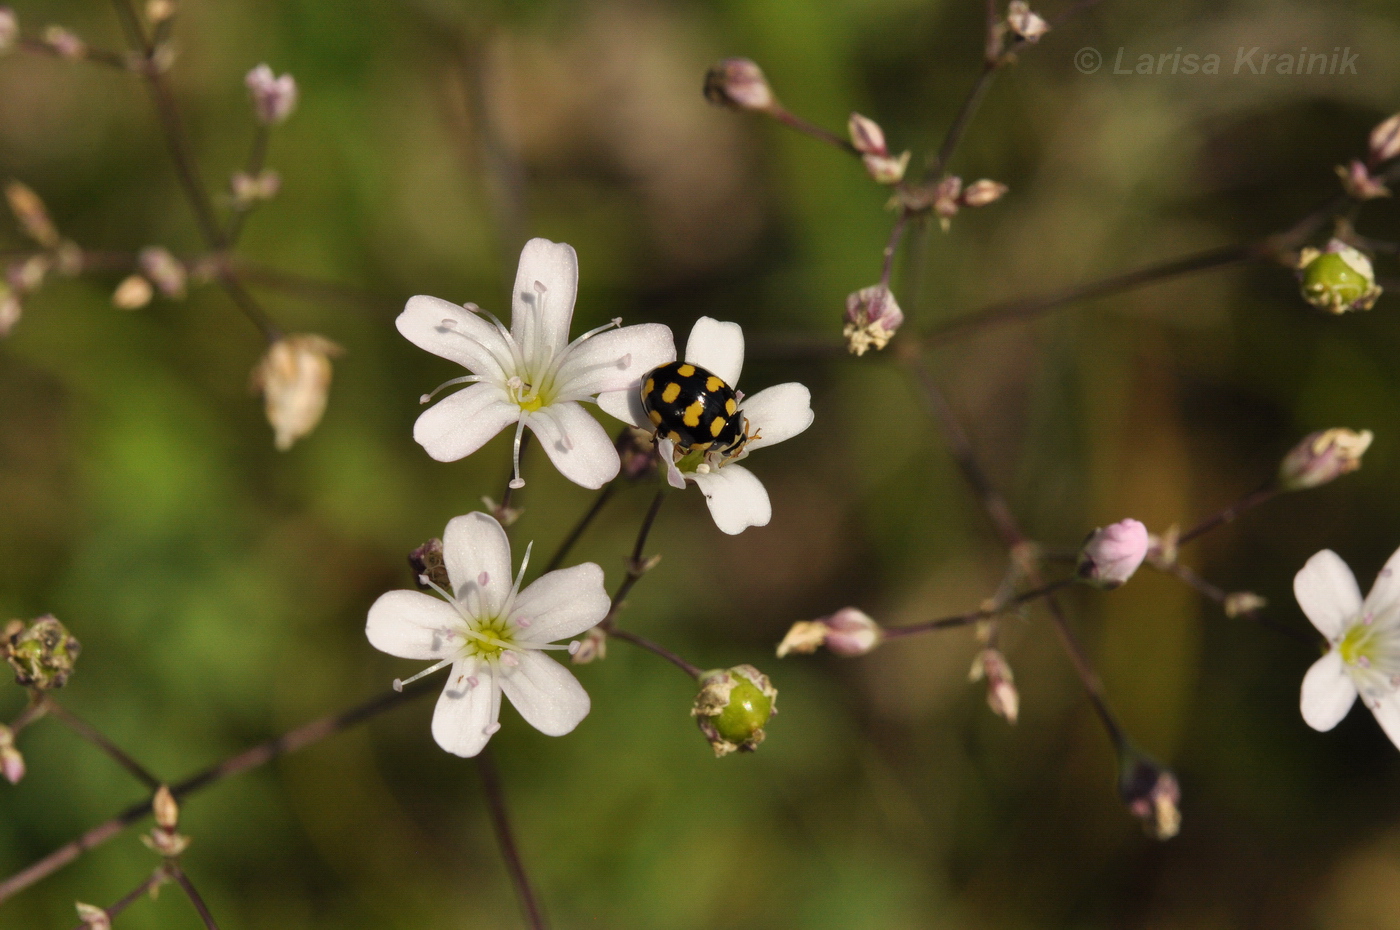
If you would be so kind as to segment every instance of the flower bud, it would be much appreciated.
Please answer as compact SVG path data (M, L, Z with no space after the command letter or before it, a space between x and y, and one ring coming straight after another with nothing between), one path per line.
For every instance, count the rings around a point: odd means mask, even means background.
M1369 155L1373 164L1377 164L1387 161L1400 155L1400 113L1397 113L1376 126L1372 131L1369 138Z
M932 191L932 209L938 215L941 228L946 232L950 227L952 218L958 213L961 205L962 186L962 179L957 176L947 176L935 184Z
M160 785L153 798L152 805L153 814L157 825L164 830L171 831L177 827L179 816L179 807L170 789L164 785Z
M0 282L0 338L6 337L22 317L23 308L18 297L6 282Z
M151 283L143 276L139 274L133 274L124 279L117 287L112 296L112 303L116 308L124 310L134 310L146 306L151 300L154 292Z
M1126 519L1112 525L1094 530L1088 537L1079 555L1078 574L1082 580L1106 590L1116 588L1129 580L1146 557L1150 542L1146 527L1135 519Z
M1171 839L1179 832L1181 820L1179 807L1180 795L1179 785L1173 773L1128 748L1124 753L1120 771L1119 787L1120 795L1132 814L1141 821L1148 835L1159 840Z
M874 121L858 113L853 112L848 119L848 132L853 146L861 155L888 155L886 141L881 127Z
M280 190L281 180L280 174L272 169L265 169L255 176L241 171L236 172L231 176L230 185L236 205L242 208L246 208L259 201L272 200Z
M145 7L145 12L148 22L153 25L158 25L172 18L176 13L176 4L171 0L148 0Z
M824 645L837 656L854 657L867 654L879 645L883 638L883 630L874 620L857 608L848 607L815 621L800 621L794 624L777 648L777 655L780 659L790 653L811 654Z
M1373 440L1373 433L1368 430L1355 431L1343 428L1334 428L1307 435L1286 454L1280 465L1278 480L1280 489L1287 491L1303 490L1317 487L1360 468L1363 455Z
M765 738L764 724L777 712L775 705L777 693L768 678L750 664L704 673L701 679L702 687L690 711L713 748L717 758L735 751L753 751Z
M1365 163L1354 158L1347 166L1336 166L1335 170L1347 194L1357 200L1363 201L1390 196L1391 192L1382 181L1373 177Z
M872 346L878 350L884 348L904 321L904 316L893 295L885 285L874 285L850 294L847 298L843 333L850 352L859 356L865 353Z
M588 664L594 661L605 659L607 651L607 633L600 628L595 626L584 633L582 638L570 644L569 649L572 663L578 665Z
M5 194L9 207L24 233L44 248L49 249L56 248L60 240L59 234L49 215L41 198L30 188L21 182L12 180L5 186Z
M408 561L413 570L415 579L420 587L429 588L428 581L444 589L450 589L451 584L445 564L442 539L433 538L418 547L409 554Z
M72 672L82 646L53 615L45 615L27 624L11 623L3 649L6 659L16 674L16 683L21 686L45 690L63 687Z
M285 451L315 428L325 411L332 374L331 358L341 353L340 347L321 336L312 334L299 334L281 337L270 348L252 374L252 387L264 394L266 415L275 432L275 448Z
M1227 593L1223 603L1224 612L1228 618L1233 618L1260 610L1267 606L1266 599L1254 593L1246 591Z
M191 841L189 837L158 826L146 833L141 835L140 839L146 847L164 858L175 858L182 854L188 847Z
M712 104L738 109L762 112L770 110L775 105L775 98L760 68L752 60L741 58L730 58L721 61L710 68L705 77L704 94Z
M111 921L108 912L100 907L76 901L75 906L78 917L87 930L111 930Z
M1323 251L1307 248L1300 253L1298 268L1302 283L1302 296L1312 305L1336 314L1352 310L1369 310L1383 291L1376 284L1371 262L1365 255L1337 239L1332 239Z
M7 52L13 48L17 41L19 32L18 18L11 7L0 7L0 54Z
M987 179L981 179L967 186L963 191L960 198L961 205L970 208L982 207L998 200L1007 193L1009 189L1007 185Z
M48 255L33 255L23 261L12 264L6 269L6 282L18 293L31 293L37 291L42 286L51 266L51 261Z
M43 42L51 48L59 57L71 60L81 59L86 53L87 47L83 40L70 30L58 25L48 25L43 32Z
M1003 654L995 649L989 648L981 651L975 658L969 674L969 680L975 682L984 678L987 682L987 703L992 711L1012 724L1017 722L1019 707L1019 692L1015 686L1013 673Z
M1013 0L1008 6L1006 24L1011 31L1021 39L1029 43L1035 43L1042 36L1050 30L1049 24L1041 17L1032 11L1024 0Z
M630 480L642 480L652 475L659 462L659 455L656 444L650 432L632 427L624 427L615 443L621 463L620 474Z
M862 156L862 161L870 177L879 184L890 185L898 184L902 181L912 154L907 150L896 158L883 155L866 154Z
M174 299L182 299L186 296L187 282L187 274L184 264L163 247L152 246L142 249L138 256L138 264L142 271L164 296Z
M25 774L26 768L23 756L14 745L14 734L10 727L0 724L0 776L11 784L18 784Z
M292 114L298 99L298 89L294 78L289 74L275 76L270 67L264 63L257 66L248 72L245 78L245 84L252 98L255 114L259 122L269 126L282 123Z

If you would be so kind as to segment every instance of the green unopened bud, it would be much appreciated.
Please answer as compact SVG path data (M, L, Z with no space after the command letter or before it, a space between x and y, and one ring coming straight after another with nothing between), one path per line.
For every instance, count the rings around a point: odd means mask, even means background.
M80 644L53 615L45 615L28 624L11 624L4 646L5 657L16 674L16 684L44 690L62 687L68 680L81 649Z
M694 702L692 714L714 750L717 758L735 751L753 751L765 738L764 724L776 713L777 691L766 676L753 666L746 664L708 672L701 677L702 687Z
M1298 267L1302 283L1302 296L1313 305L1336 315L1351 310L1369 310L1383 291L1376 284L1371 262L1364 254L1334 238L1323 251L1304 249L1300 254Z

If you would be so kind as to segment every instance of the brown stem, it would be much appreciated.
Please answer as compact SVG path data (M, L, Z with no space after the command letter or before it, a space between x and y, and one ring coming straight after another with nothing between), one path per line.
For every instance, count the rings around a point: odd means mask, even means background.
M830 145L846 153L859 158L861 154L852 143L836 134L789 112L778 104L774 104L769 110L765 111L770 117L796 131Z
M1232 521L1245 511L1269 501L1281 493L1280 489L1273 481L1246 495L1241 499L1202 521L1190 529L1180 534L1177 541L1178 545L1187 543L1224 524Z
M488 747L477 756L476 760L498 844L522 908L532 930L544 930L547 925L526 871L512 832L506 806L504 792L497 767Z
M643 555L648 536L666 496L666 488L657 491L640 527L632 553L627 565L627 574L614 596L609 612L599 624L605 631L612 632L612 625L627 595L646 571L651 567Z
M178 864L172 861L169 868L171 876L182 889L201 918L207 930L218 930L218 926L206 904L191 881Z
M983 68L948 129L936 156L931 162L929 176L936 179L944 174L954 153L991 85L1000 65L999 61L985 61Z
M84 43L81 51L75 58L127 72L131 70L129 60L119 52L93 47ZM64 59L71 58L45 41L28 37L22 37L16 42L16 47L29 52Z
M1167 562L1157 559L1148 558L1147 564L1158 571L1178 579L1200 594L1223 608L1230 594L1203 577L1190 568L1175 561ZM1310 646L1316 646L1316 638L1291 626L1285 624L1254 609L1240 610L1237 615L1247 617L1265 626L1290 638Z
M429 678L405 687L402 692L390 690L343 712L318 719L218 763L172 786L170 791L178 799L203 789L228 777L262 765L279 756L302 749L336 733L372 718L433 690L436 684ZM0 882L0 902L5 900L70 863L84 852L106 843L129 826L151 814L151 803L149 799L134 805Z
M163 782L113 743L95 728L68 710L52 698L46 696L44 700L51 715L80 736L90 742L124 768L132 775L152 790L158 789Z
M610 627L608 631L609 636L624 640L653 653L665 659L675 665L692 678L698 679L704 671L682 658L677 654L662 646L635 633L620 628Z
M1075 583L1076 579L1068 578L1055 581L1031 591L1023 593L990 607L967 613L890 628L885 628L882 632L882 640L889 640L931 631L962 627L998 616L1011 608L1039 599L1044 598Z
M153 872L149 877L112 905L104 909L105 914L110 918L117 916L153 889L168 880L167 868L163 865ZM85 922L78 925L74 930L90 930L90 925Z
M907 211L901 209L894 223L888 240L883 252L883 260L880 285L888 289L892 275L894 259L905 230L909 216Z
M557 549L544 569L544 574L557 569L576 543L616 492L616 481L609 483L602 488L589 509L580 519Z

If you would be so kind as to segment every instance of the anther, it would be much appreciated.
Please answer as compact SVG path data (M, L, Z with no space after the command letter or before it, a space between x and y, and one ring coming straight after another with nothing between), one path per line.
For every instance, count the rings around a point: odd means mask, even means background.
M568 645L568 651L570 655L576 655L583 644L577 640L573 640Z
M443 318L440 322L440 326L445 329L456 329L457 321L451 318Z
M529 628L532 624L532 621L527 618L521 617L514 621L517 626L523 629Z
M519 659L513 652L504 652L500 659L501 664L508 667L515 667L519 666Z
M483 731L486 736L491 736L501 729L501 726L497 721L485 727Z
M480 586L484 587L488 585L490 580L489 572L483 571L478 574L477 582Z
M479 679L475 675L467 677L465 684L468 689L475 689L479 684Z

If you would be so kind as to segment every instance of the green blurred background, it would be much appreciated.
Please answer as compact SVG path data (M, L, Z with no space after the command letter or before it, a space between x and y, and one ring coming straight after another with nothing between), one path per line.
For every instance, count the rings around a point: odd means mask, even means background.
M881 122L895 151L935 147L980 67L982 4L973 0L434 2L185 2L178 20L175 81L205 179L218 188L243 161L252 131L242 74L262 60L298 78L303 102L271 144L285 192L251 218L240 254L353 292L254 287L286 331L317 331L344 345L325 422L290 453L278 454L246 377L262 350L258 334L214 286L128 314L110 307L117 275L49 283L0 350L0 618L55 612L85 644L65 702L171 781L310 718L350 705L416 668L371 650L362 633L366 609L382 591L412 584L404 554L503 486L508 437L460 463L436 464L410 439L419 395L457 372L399 338L391 323L407 295L426 293L503 309L522 235L572 242L582 265L576 332L618 315L687 330L699 314L740 321L751 334L838 334L845 294L875 282L892 215L857 163L777 126L707 106L699 91L706 66L726 54L755 57L789 108L834 129L855 109ZM753 352L745 387L799 379L813 388L816 426L755 462L775 503L772 525L725 538L693 492L668 502L650 547L665 559L638 587L621 622L707 667L752 661L775 678L781 710L760 753L715 761L687 714L694 688L668 664L616 642L606 661L578 669L595 709L572 736L550 740L507 711L495 749L527 861L555 925L631 928L1400 927L1400 755L1362 709L1328 735L1308 730L1297 711L1298 684L1316 653L1147 571L1119 592L1065 597L1129 733L1181 777L1185 825L1171 843L1147 840L1116 797L1113 754L1042 614L1010 624L1004 644L1022 693L1022 721L1009 728L965 679L977 646L970 630L897 642L861 660L771 655L788 624L854 603L889 624L975 609L1001 580L1006 557L891 358L797 360ZM1328 319L1304 306L1288 273L1264 265L1208 273L957 340L929 359L984 459L1036 540L1071 548L1089 528L1132 515L1156 530L1193 522L1258 485L1304 432L1339 425L1377 431L1363 471L1320 490L1280 500L1188 547L1183 560L1226 589L1263 593L1278 621L1303 630L1290 579L1312 552L1332 547L1368 582L1400 540L1397 297L1368 314ZM1107 2L1061 26L998 79L952 170L1009 183L1009 197L931 233L913 330L973 308L1282 229L1335 192L1333 166L1363 152L1367 131L1400 106L1400 12L1392 2ZM472 765L436 748L427 699L205 792L185 804L186 867L225 928L480 928L521 926ZM65 234L89 249L202 248L139 80L91 66L14 53L0 60L0 172L38 190ZM29 777L0 793L0 872L10 873L143 796L125 773L50 720L22 735ZM56 929L74 924L73 900L112 903L156 864L133 830L0 907L0 926ZM513 538L551 551L593 499L534 458ZM1237 48L1351 48L1358 76L1232 75ZM627 488L574 554L601 563L615 585L651 489ZM20 0L27 32L56 21L113 48L121 33L107 4ZM1221 76L1112 75L1118 48L1131 63L1141 53L1221 53ZM130 929L196 926L187 902L172 887L118 919ZM1400 239L1390 201L1364 211L1362 232ZM1073 53L1091 45L1107 60L1096 75L1077 72ZM14 687L0 710L12 718L25 699ZM27 247L7 224L0 248Z

